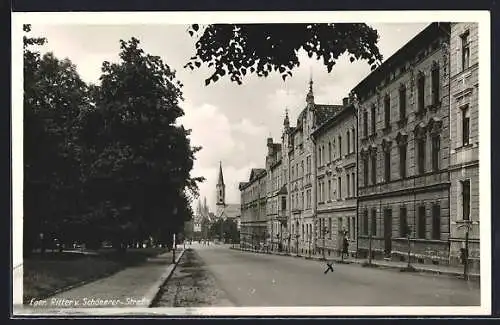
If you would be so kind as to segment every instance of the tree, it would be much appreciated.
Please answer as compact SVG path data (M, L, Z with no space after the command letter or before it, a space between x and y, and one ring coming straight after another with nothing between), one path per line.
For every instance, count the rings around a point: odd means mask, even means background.
M32 50L32 46L40 46L46 42L46 38L34 38L27 35L24 38L24 190L23 198L24 208L24 220L25 252L30 253L39 234L43 232L42 251L45 243L53 237L59 237L66 219L79 214L82 208L82 203L79 199L81 195L81 170L80 165L82 144L80 140L81 122L82 113L89 107L89 99L86 86L76 71L76 67L68 59L59 60L51 52L41 56L39 52ZM31 32L31 25L23 25L26 33Z
M223 220L219 219L210 225L210 238L219 238L219 240L224 239L225 242L236 241L239 237L236 223L231 219L227 219Z
M180 104L182 100L181 83L175 79L175 72L158 57L147 54L139 47L139 39L133 38L128 41L120 41L120 63L104 62L102 66L101 85L92 87L96 107L89 112L85 121L85 138L90 156L88 188L89 200L93 206L102 206L102 214L108 228L112 227L119 230L113 234L115 243L119 246L137 237L152 236L164 243L169 243L172 233L181 231L185 220L191 216L187 191L192 195L197 196L197 183L204 179L190 177L196 152L202 148L191 146L189 136L190 131L176 125L176 120L184 114Z
M376 30L363 23L321 23L317 24L214 24L201 27L196 23L187 28L190 35L197 38L195 45L196 53L185 66L191 69L199 68L204 64L213 69L212 75L205 80L206 86L211 82L215 82L225 75L229 76L231 81L241 84L243 76L252 73L260 77L267 77L272 71L279 72L283 80L292 75L292 70L300 65L298 57L299 50L304 50L310 58L316 55L317 60L322 60L328 72L332 71L337 59L344 53L349 53L351 63L356 60L367 60L373 71L381 61L382 57L377 46L379 36Z

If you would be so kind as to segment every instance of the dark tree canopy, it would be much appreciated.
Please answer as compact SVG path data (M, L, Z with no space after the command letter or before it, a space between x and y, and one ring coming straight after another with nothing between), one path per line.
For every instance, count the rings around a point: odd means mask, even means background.
M299 50L303 49L310 57L315 57L323 62L328 72L332 70L338 58L345 53L349 55L350 61L361 60L367 61L373 71L383 58L377 46L379 36L376 30L363 23L331 23L329 24L214 24L201 27L197 24L191 25L188 30L190 35L197 38L196 45L196 53L185 66L191 69L199 68L204 64L213 69L212 75L205 80L206 86L211 82L215 82L225 75L229 76L231 81L241 84L244 76L253 73L260 77L266 77L273 71L278 72L284 80L292 75L292 70L300 65L298 56Z
M198 184L204 178L191 176L195 155L201 148L192 146L189 137L190 131L175 123L184 113L180 106L182 99L181 83L176 80L175 72L157 56L147 54L139 47L139 40L120 41L120 61L116 63L103 62L100 85L87 85L79 76L74 65L68 59L60 60L51 53L42 55L33 49L45 42L45 38L32 38L27 35L24 39L24 222L25 252L29 253L34 246L44 247L44 241L56 238L62 243L69 244L78 241L97 248L102 240L112 240L118 248L153 237L158 242L169 244L173 233L182 231L184 222L192 217L191 200L198 195ZM27 24L23 30L28 34L31 29Z

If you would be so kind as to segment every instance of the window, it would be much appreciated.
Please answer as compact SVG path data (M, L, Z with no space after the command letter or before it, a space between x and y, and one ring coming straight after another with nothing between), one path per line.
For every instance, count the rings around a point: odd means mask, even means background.
M319 146L318 159L318 165L321 166L322 166L322 160L321 162L322 155L322 151L321 146Z
M399 108L400 120L402 120L406 118L406 86L405 88L404 86L399 89Z
M337 230L340 234L343 230L343 219L344 218L340 217L338 219L338 225Z
M352 152L355 152L357 147L357 143L356 132L354 128L352 130Z
M304 199L304 192L301 192L301 209L303 209L305 205L304 202L305 204Z
M322 194L321 192L322 200L324 201L326 200L325 189L326 191L325 187L325 183L323 179L322 184L321 190Z
M407 146L406 144L399 146L400 154L400 175L401 179L404 179L406 176L406 162Z
M331 198L331 180L328 180L328 199L330 202Z
M352 183L352 186L353 196L357 196L356 189L355 177L355 173L352 173L351 179Z
M376 132L376 109L374 105L371 108L371 118L372 134L374 135Z
M440 137L436 135L437 136L433 136L432 141L432 165L433 171L438 171L439 169L439 163L440 143Z
M328 234L329 234L328 238L331 239L332 239L332 220L333 219L329 218L328 223Z
M368 113L366 110L363 114L363 133L364 137L368 137Z
M371 164L372 162L371 171L372 185L375 185L376 183L376 154L373 154L371 158Z
M348 130L347 132L347 153L348 155L351 151L350 146L350 140L351 140L350 136L350 132Z
M301 228L302 228L301 234L301 238L304 238L304 225L303 223Z
M440 77L439 66L435 66L432 70L431 74L432 88L432 104L434 105L438 105L440 100Z
M426 235L426 223L425 206L419 206L418 209L418 238L423 239L425 239Z
M328 145L328 161L331 161L332 159L331 142L329 142Z
M470 180L465 180L461 182L462 188L462 219L465 220L470 220L470 196L471 191Z
M408 230L407 212L407 208L405 207L401 207L400 210L400 237L407 237L409 228Z
M286 209L286 197L282 197L281 200L281 205L282 211L285 211Z
M376 209L374 209L372 210L371 225L371 234L372 236L376 236L377 235L377 231L376 214L377 213Z
M385 170L385 178L386 182L389 182L391 179L390 175L391 171L390 164L391 164L390 155L390 149L389 149L385 152L384 152Z
M346 177L347 179L346 183L347 187L347 193L346 197L348 197L349 199L350 195L350 176L348 173Z
M461 35L461 42L462 62L462 70L467 70L465 69L469 68L470 62L470 48L469 37L469 33L468 31Z
M304 174L304 162L302 159L301 164L301 176L305 175Z
M338 196L340 200L342 197L342 186L341 177L338 177Z
M338 137L339 152L339 156L341 159L342 155L342 140L341 136Z
M420 174L423 174L425 171L425 141L424 139L420 139L417 141L418 147L418 170Z
M363 235L368 235L369 222L368 219L368 210L365 210L363 214Z
M390 124L390 96L388 95L386 95L384 99L384 122L385 128L389 128Z
M326 161L325 158L326 153L324 145L322 145L322 156L321 161L322 159L322 164L325 164Z
M422 74L418 77L418 110L419 112L423 112L425 109L425 76L426 75Z
M432 239L436 240L440 240L440 228L441 224L440 215L440 205L436 204L434 204L432 208Z
M470 113L468 105L466 105L462 110L462 142L463 146L469 145L470 141Z
M368 159L369 160L368 156L364 156L366 157L363 157L363 183L365 187L368 186L368 179L369 175L368 171L369 165Z

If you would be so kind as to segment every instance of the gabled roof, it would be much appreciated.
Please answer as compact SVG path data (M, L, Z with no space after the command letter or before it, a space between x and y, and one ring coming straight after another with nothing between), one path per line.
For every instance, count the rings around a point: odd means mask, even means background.
M266 173L266 169L260 168L254 168L251 170L249 182L251 182L256 178L264 173Z
M320 125L322 124L335 115L343 109L343 105L328 105L316 104L315 107L316 125Z
M233 219L241 216L241 206L238 204L226 204L217 217L218 218L229 219Z

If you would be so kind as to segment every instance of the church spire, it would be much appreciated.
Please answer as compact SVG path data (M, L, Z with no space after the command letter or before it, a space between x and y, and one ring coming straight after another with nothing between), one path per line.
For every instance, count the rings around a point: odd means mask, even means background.
M288 113L288 109L285 109L285 113L284 124L285 128L288 128L290 124L289 119Z
M313 84L312 72L311 70L311 72L309 84L309 90L307 94L306 100L307 104L314 104Z
M224 185L224 180L223 178L222 165L220 160L219 176L218 177L218 185Z

